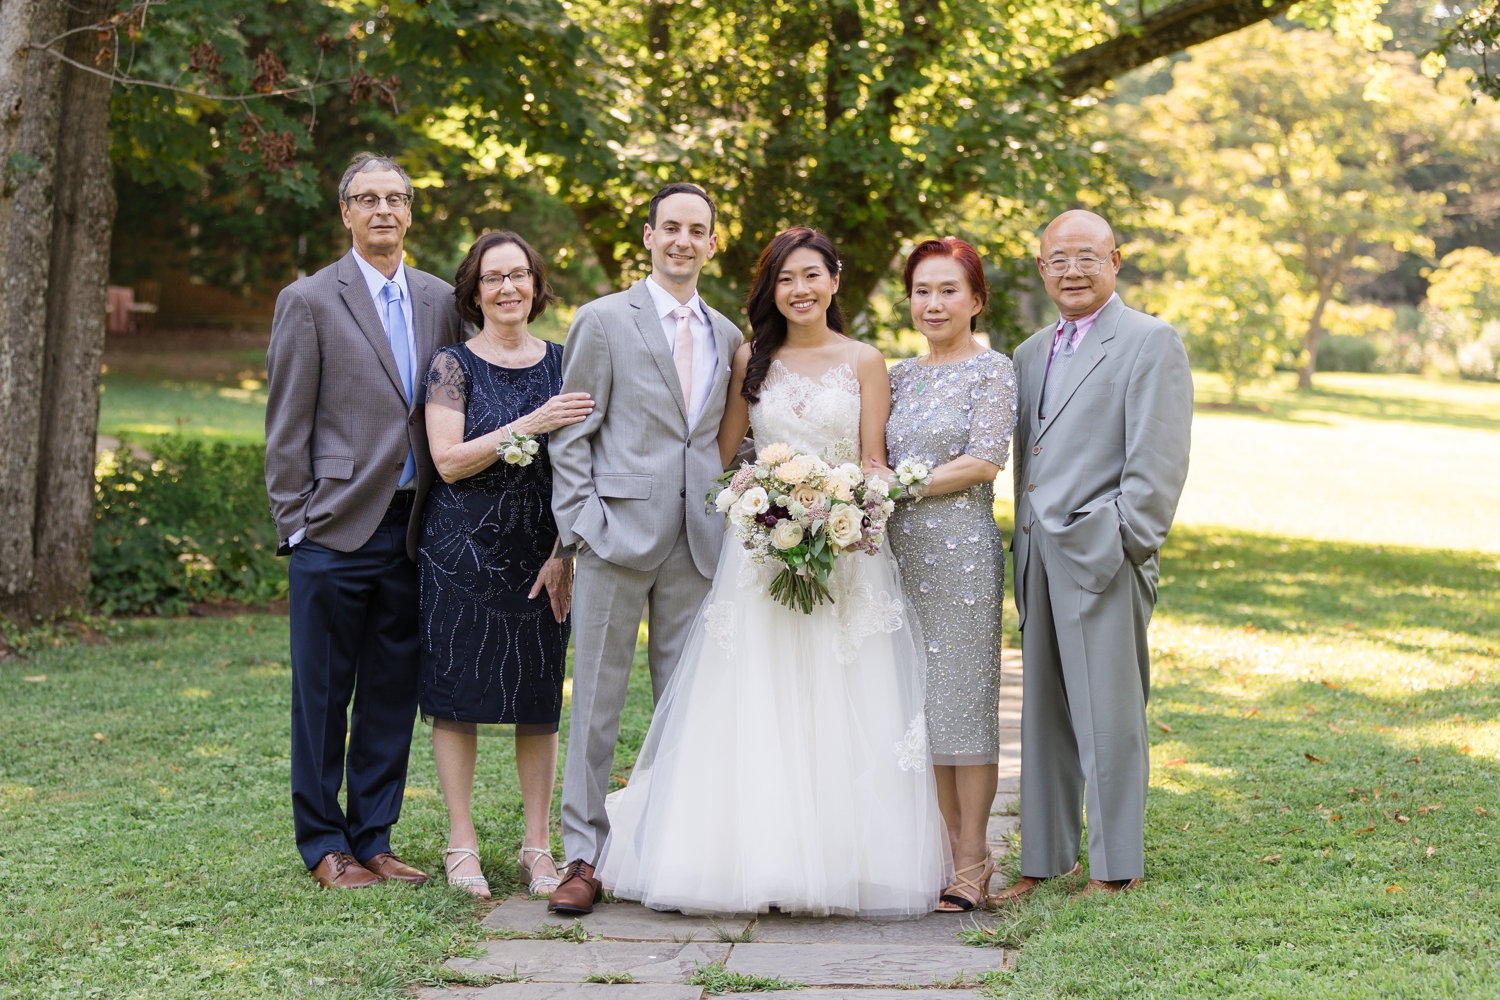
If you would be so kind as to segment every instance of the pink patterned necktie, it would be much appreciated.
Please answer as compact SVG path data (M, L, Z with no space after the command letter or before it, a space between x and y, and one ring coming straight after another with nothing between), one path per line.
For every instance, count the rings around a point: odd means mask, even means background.
M694 346L690 322L692 311L688 306L680 306L671 314L677 319L677 325L673 350L674 361L682 390L685 404L690 410L693 396L692 378Z

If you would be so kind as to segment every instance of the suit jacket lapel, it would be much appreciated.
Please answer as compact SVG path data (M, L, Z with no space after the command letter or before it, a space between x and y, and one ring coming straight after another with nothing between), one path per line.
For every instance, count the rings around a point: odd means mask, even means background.
M707 398L710 402L720 390L721 385L729 378L729 360L728 353L729 335L725 328L727 321L716 311L711 308L708 309L710 320L710 330L714 340L717 361L714 380ZM698 424L702 423L710 409L710 405L706 402L699 416Z
M426 374L423 361L430 360L438 345L435 323L437 312L437 305L425 280L416 276L418 272L406 267L408 287L412 297L413 309L414 345L416 349L416 362L420 369L413 372L413 410L417 401L423 394L418 391Z
M1113 339L1124 307L1122 302L1117 299L1107 305L1097 318L1083 339L1082 347L1072 361L1058 399L1048 402L1049 415L1045 421L1039 421L1038 439L1045 435L1082 383L1107 355L1107 343Z
M377 313L363 275L358 265L352 258L353 250L339 262L338 278L344 285L341 295L363 333L378 356L396 391L404 402L405 390L386 333Z
M688 410L672 356L666 345L660 318L656 312L654 300L641 280L631 287L627 300L636 310L636 326L663 379L671 392L686 425Z

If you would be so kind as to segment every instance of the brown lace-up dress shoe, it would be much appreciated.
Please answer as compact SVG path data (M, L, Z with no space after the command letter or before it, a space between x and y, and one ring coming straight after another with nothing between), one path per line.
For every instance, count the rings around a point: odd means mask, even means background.
M384 879L360 864L353 856L343 852L334 851L326 854L310 872L311 876L325 888L361 888L381 883Z
M422 885L430 878L426 873L405 863L391 852L384 852L371 857L360 864L383 879L399 881L413 885Z
M1108 894L1114 894L1133 890L1139 888L1142 884L1142 878L1132 878L1134 879L1110 880L1102 880L1090 879L1082 894L1087 895L1099 893Z
M573 915L582 915L590 913L601 894L602 889L600 881L594 877L594 866L580 860L573 860L562 873L562 881L550 894L548 906L549 912Z
M1028 895L1038 886L1049 879L1036 877L1022 876L1008 888L988 898L991 905L1001 905L1018 901ZM1081 873L1081 864L1076 864L1071 870L1060 877L1074 876Z

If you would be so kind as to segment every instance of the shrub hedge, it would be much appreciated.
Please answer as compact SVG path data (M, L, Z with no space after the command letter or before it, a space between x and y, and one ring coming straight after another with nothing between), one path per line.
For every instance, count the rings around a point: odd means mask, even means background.
M1372 341L1363 336L1325 335L1320 339L1316 366L1318 371L1369 372L1375 371L1379 353L1378 349Z
M91 602L105 614L132 613L182 614L190 603L231 600L260 605L287 596L286 563L275 557L277 538L264 487L264 445L215 443L169 435L141 443L149 458L136 458L127 447L102 454L96 469L96 516L91 555Z

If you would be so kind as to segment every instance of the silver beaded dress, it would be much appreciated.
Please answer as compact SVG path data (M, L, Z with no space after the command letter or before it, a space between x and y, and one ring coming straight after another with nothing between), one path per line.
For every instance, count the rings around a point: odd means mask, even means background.
M998 712L1004 568L1003 539L993 517L994 484L985 482L961 492L899 503L886 529L908 599L918 616L927 649L926 725L934 765L996 764L999 758ZM944 365L925 367L912 358L891 367L892 408L886 431L889 466L917 458L935 469L964 453L1005 467L1017 410L1017 383L1011 359L989 349L973 358Z

